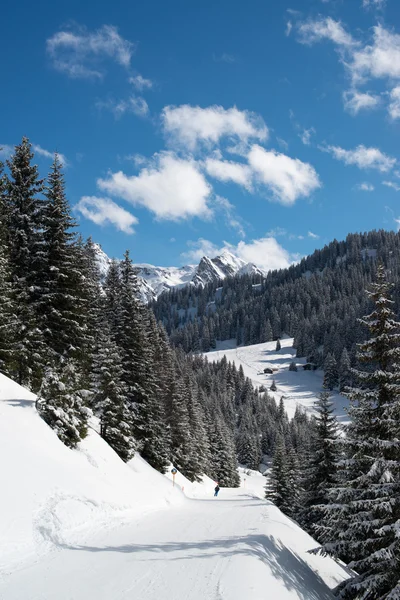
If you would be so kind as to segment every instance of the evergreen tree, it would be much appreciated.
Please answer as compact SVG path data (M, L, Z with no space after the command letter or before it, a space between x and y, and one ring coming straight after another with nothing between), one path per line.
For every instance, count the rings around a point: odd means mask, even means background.
M324 532L325 508L330 502L329 493L336 481L336 474L339 457L337 444L338 438L338 426L329 392L322 392L315 404L316 414L314 431L310 450L307 457L304 482L304 491L299 519L302 526L318 541L323 542L326 537L326 532Z
M353 372L359 384L347 393L351 401L350 415L352 420L348 427L345 442L347 460L343 462L339 474L341 485L333 490L332 506L328 513L327 526L331 531L329 539L322 551L338 556L349 563L355 574L338 588L339 597L354 599L363 597L374 600L400 597L399 568L400 544L398 534L398 525L400 517L400 373L399 365L400 351L400 323L395 320L390 292L383 267L379 266L376 280L368 294L374 305L373 311L361 321L370 331L370 338L359 346L358 361L368 366L367 370Z
M68 447L73 448L87 435L87 421L90 413L85 404L76 367L72 361L68 361L61 364L57 369L49 367L46 371L39 393L37 407L40 415L50 427L54 430L61 441Z
M42 276L44 289L41 299L41 310L46 344L53 360L59 360L59 356L70 357L82 357L85 337L85 328L84 319L87 315L82 300L82 263L77 264L74 242L76 236L72 230L75 226L65 194L65 186L61 160L56 153L49 176L45 194L47 200L44 213L44 227L43 232L45 248L44 272ZM88 284L86 279L86 289Z
M295 372L299 371L298 370L296 363L293 361L292 361L289 366L289 371Z
M267 479L265 498L271 501L279 508L283 510L288 507L290 495L291 493L289 472L285 442L283 436L280 434L277 439L270 473Z
M335 359L333 355L329 353L325 359L324 368L324 373L323 386L325 389L332 390L338 385L338 377L337 364Z
M122 371L118 349L110 334L107 321L100 324L94 356L93 373L93 394L92 405L95 412L100 418L100 434L125 462L134 456L135 444L132 434L132 415L127 403L125 390L122 381Z
M12 291L10 266L9 261L9 253L7 243L7 233L6 210L5 198L6 190L6 179L4 175L4 165L0 160L0 296L2 300L0 311L0 371L8 375L12 372L13 360L15 349L14 339L17 326L16 317Z
M276 344L276 351L280 351L281 349L281 343L279 338L278 337Z
M351 385L351 367L350 358L346 348L343 348L339 364L339 392L345 392L346 388Z
M277 388L276 383L274 378L271 384L270 389L270 390L274 392L278 391L277 390Z
M37 390L39 385L43 369L44 346L39 317L40 298L43 291L42 277L44 268L45 252L43 236L44 220L44 203L40 196L43 191L43 180L39 179L38 168L30 163L34 156L28 138L23 138L21 144L15 147L15 153L7 163L10 172L6 179L5 210L7 221L7 241L12 279L13 296L16 315L16 325L14 333L15 350L14 355L14 376L18 383Z

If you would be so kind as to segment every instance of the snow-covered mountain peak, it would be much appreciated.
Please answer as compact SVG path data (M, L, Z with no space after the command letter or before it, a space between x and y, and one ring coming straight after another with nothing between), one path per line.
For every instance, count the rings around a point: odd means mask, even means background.
M222 280L229 276L251 274L265 275L262 271L252 263L247 263L227 250L223 250L219 256L212 258L205 256L201 259L198 265L187 265L180 267L160 267L145 263L134 264L139 281L141 301L148 302L154 300L162 293L176 287L183 287L188 285L203 286L214 281ZM94 244L98 265L102 278L106 275L111 260L103 250L99 244Z

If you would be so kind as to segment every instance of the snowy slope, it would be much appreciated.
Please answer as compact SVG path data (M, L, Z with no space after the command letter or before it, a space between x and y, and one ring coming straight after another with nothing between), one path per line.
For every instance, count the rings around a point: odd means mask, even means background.
M181 267L159 267L148 264L134 264L139 281L141 299L145 302L155 299L163 292L176 287L183 287L188 285L203 286L211 282L224 279L228 276L250 274L256 274L263 275L264 273L252 263L247 263L228 251L225 251L215 258L203 257L198 265L188 265ZM111 261L99 244L94 244L98 267L102 278L105 277Z
M4 485L0 497L0 599L5 600L174 600L258 600L267 596L276 600L326 600L333 597L329 589L346 577L346 571L332 560L306 553L316 544L311 538L275 507L262 499L264 482L262 475L253 471L242 471L242 487L236 490L222 489L217 500L212 497L214 482L206 477L203 484L192 484L178 473L175 484L170 479L156 472L137 456L126 466L94 431L76 452L65 448L35 411L33 395L0 375L0 452Z
M217 351L212 351L206 354L209 360L214 361L220 360L224 355L229 362L234 362L238 368L242 364L245 375L250 378L256 387L264 385L270 394L274 396L277 402L283 396L286 410L290 418L293 418L297 403L312 412L318 395L322 390L323 370L304 371L301 365L305 364L305 359L295 357L296 351L292 346L293 342L292 338L281 339L281 350L276 352L276 342L269 342L248 346L242 346L236 347L235 341L218 342ZM332 400L335 405L337 417L341 423L347 420L345 409L348 405L347 399L337 393L332 393ZM298 366L298 372L292 372L288 370L293 359ZM274 374L264 375L263 371L267 366L277 370ZM269 388L274 378L277 386L277 392L270 392Z

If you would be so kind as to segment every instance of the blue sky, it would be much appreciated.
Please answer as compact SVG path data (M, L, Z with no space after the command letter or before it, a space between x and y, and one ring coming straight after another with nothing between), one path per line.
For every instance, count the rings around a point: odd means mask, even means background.
M214 254L226 247L242 258L266 268L282 267L334 239L343 239L347 233L377 228L398 229L400 218L399 196L400 186L400 4L395 0L296 0L292 2L219 0L196 2L149 0L145 2L47 2L32 2L9 3L0 25L0 41L3 57L0 102L0 142L4 158L25 134L35 146L41 171L45 175L55 149L65 157L68 195L83 234L101 243L108 255L120 257L127 247L135 261L168 266L197 261L203 253Z

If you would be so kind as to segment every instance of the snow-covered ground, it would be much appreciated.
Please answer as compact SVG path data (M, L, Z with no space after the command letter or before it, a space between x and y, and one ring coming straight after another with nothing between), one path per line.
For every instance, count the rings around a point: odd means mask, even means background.
M33 395L0 375L0 446L2 485L0 497L0 599L5 600L254 600L267 597L276 600L324 600L332 597L330 589L346 576L345 570L332 560L307 554L316 543L275 507L262 499L265 480L259 472L241 470L242 486L237 490L222 489L218 498L213 497L214 482L206 477L202 484L192 484L178 472L174 486L171 474L163 477L137 456L125 465L93 429L78 451L67 449L36 413Z
M297 403L312 412L318 395L322 391L323 371L304 371L305 359L295 357L296 351L292 346L293 338L286 337L281 340L281 350L276 352L276 342L269 342L248 346L242 346L236 347L236 342L232 340L217 343L217 349L206 354L209 361L219 361L225 356L229 362L235 362L236 367L242 365L245 375L251 379L254 385L258 387L264 385L270 394L274 396L278 403L283 395L286 410L290 418L294 415ZM339 422L345 422L348 418L345 409L348 405L348 400L338 393L332 392L332 398ZM294 360L298 366L298 372L289 371L289 365ZM277 370L272 374L264 374L263 371L267 366ZM272 393L269 389L274 378L278 390Z

